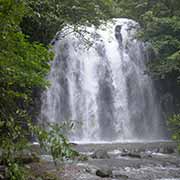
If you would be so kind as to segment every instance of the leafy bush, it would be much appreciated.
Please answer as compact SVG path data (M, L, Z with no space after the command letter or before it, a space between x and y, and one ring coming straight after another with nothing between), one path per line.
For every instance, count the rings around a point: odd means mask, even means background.
M100 19L106 19L110 17L111 0L89 0L85 2L79 0L75 1L69 0L63 0L59 1L53 0L0 0L0 153L2 152L0 163L4 165L8 168L7 173L8 177L13 180L23 180L24 178L22 164L21 160L17 161L16 154L26 149L29 140L32 133L36 133L42 146L45 149L53 155L54 161L58 158L70 157L76 154L70 147L70 145L67 140L63 135L61 125L52 125L49 131L46 131L38 127L27 126L28 122L32 120L35 115L34 106L35 108L35 99L34 95L37 90L44 90L49 84L45 78L50 69L50 65L49 61L53 59L53 54L47 45L56 32L68 23L76 27L80 24L90 25L92 23L96 25L100 25Z
M176 114L174 115L170 118L169 118L168 122L170 129L170 131L171 129L173 134L172 135L172 139L176 141L178 144L178 150L180 153L180 114Z
M45 152L51 154L56 167L57 165L56 161L58 160L58 159L62 161L65 159L69 158L73 158L76 156L78 156L78 152L72 149L71 145L68 141L63 132L64 132L64 128L66 128L67 124L61 124L55 123L53 124L49 124L49 129L47 130L38 126L32 126L30 123L29 125L34 133L37 137L38 142L39 142L41 147Z
M11 180L25 180L25 172L20 158L17 161L17 154L22 152L24 149L28 148L27 143L28 145L28 140L25 136L24 129L23 131L22 126L18 125L13 119L11 119L7 121L5 130L7 134L6 135L2 134L1 133L0 142L1 140L0 149L1 153L0 158L0 164L4 165L6 168L6 177L7 177ZM1 124L2 126L2 121ZM0 128L2 131L1 127Z
M32 13L24 17L22 23L21 22L22 29L24 33L29 35L32 41L38 41L47 44L52 40L55 34L68 24L74 26L75 31L79 25L89 25L89 26L93 24L97 26L101 24L101 20L106 20L111 17L112 13L112 0L75 0L77 1L71 0L48 0L44 1L40 0L27 0L28 7Z
M13 162L14 163L9 163L8 166L7 177L11 180L26 180L26 176L24 168L17 163Z
M6 177L7 177L12 180L24 180L28 176L25 171L24 166L23 158L18 156L18 154L23 154L23 151L29 149L28 142L28 138L26 137L22 134L23 130L22 131L21 126L14 126L14 121L10 121L12 122L9 125L9 129L11 129L14 131L7 133L11 136L1 139L2 143L0 147L1 153L1 164L5 165L7 168ZM32 123L28 123L28 127L31 132L37 137L38 142L39 142L41 147L44 152L49 154L52 155L55 166L57 167L57 160L64 161L62 160L69 159L74 158L74 157L79 155L76 151L72 149L71 145L68 141L66 137L63 135L64 131L67 127L67 124L50 124L48 130L46 130L37 125L32 125ZM71 124L68 128L72 128ZM17 137L20 136L22 137Z

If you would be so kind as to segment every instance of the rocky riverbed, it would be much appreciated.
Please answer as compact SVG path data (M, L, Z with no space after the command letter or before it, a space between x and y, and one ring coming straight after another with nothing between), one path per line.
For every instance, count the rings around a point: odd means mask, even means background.
M177 147L176 143L168 141L162 142L155 142L123 143L85 144L72 144L74 149L80 153L80 156L75 158L74 160L68 160L64 162L58 161L56 168L51 156L47 155L41 155L39 147L37 144L32 146L32 152L36 152L34 153L37 154L37 158L27 155L27 152L23 157L21 153L21 160L23 158L25 165L25 167L29 175L28 180L180 180L180 156L178 155L176 147ZM0 179L4 179L4 166L0 166Z
M44 169L48 172L54 173L58 179L63 180L128 180L180 180L180 158L176 151L176 144L172 142L151 142L147 143L130 143L96 144L73 144L74 148L82 154L83 160L68 161L64 163L59 162L59 168L56 172L51 159L49 156L43 156L44 162ZM38 168L43 169L42 167L36 167L36 163L32 167L37 170Z

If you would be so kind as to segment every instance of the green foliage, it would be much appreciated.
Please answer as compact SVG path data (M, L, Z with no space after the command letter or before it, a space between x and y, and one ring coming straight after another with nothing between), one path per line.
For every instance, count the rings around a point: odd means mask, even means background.
M33 41L38 41L42 42L46 44L50 43L50 40L52 40L55 34L68 24L74 26L75 31L79 25L89 25L93 24L96 26L100 25L101 20L106 20L111 17L112 13L112 0L55 0L48 0L44 1L40 0L27 0L27 3L30 8L31 14L24 17L21 25L24 33L30 35L30 39Z
M77 152L71 149L69 143L65 137L62 133L62 126L58 124L52 124L50 127L50 131L48 132L48 136L47 140L51 154L52 154L54 160L58 159L59 157L62 161L64 157L67 158L71 158L77 155Z
M59 160L63 161L65 159L73 158L76 156L78 156L78 153L74 150L72 148L70 144L64 134L64 129L68 128L66 123L60 124L56 123L50 124L48 125L49 129L47 130L36 125L37 126L33 126L30 122L29 126L32 130L38 139L39 144L40 142L41 147L46 153L51 154L56 167L57 167L56 161ZM72 126L70 125L71 126L67 125L69 126L68 129L70 128L71 130Z
M16 158L17 153L20 153L23 149L27 148L28 137L31 133L26 124L30 118L28 110L34 104L33 99L33 92L34 88L45 88L47 84L46 80L44 78L49 69L49 60L52 59L52 53L40 43L30 43L27 36L21 32L20 24L24 16L28 13L26 5L22 0L17 1L13 0L1 0L0 3L0 151L2 152L1 163L7 166L7 176L13 180L23 180L25 176L24 171L21 165L22 162L18 162Z
M46 131L37 126L29 126L29 122L31 122L35 112L31 109L35 108L35 99L34 95L37 91L45 89L48 85L48 83L45 79L50 67L49 60L53 59L53 55L50 49L47 45L56 33L58 31L68 24L73 26L75 31L79 25L88 25L93 24L97 26L101 23L101 20L107 20L111 15L112 0L86 0L43 0L0 0L0 152L2 152L0 162L7 167L7 174L9 179L16 180L24 180L25 176L22 162L21 160L17 160L16 155L26 149L30 136L34 133L38 138L42 146L46 150L52 154L55 163L57 159L70 158L77 154L71 147L64 135L62 126L58 125L51 125L49 131Z
M48 61L52 58L52 54L42 45L37 43L29 43L27 38L20 30L19 25L22 19L26 12L26 7L24 1L15 2L17 1L11 1L1 0L0 5L1 10L0 17L0 75L0 121L5 121L4 126L6 125L7 119L13 118L17 120L21 120L25 118L24 113L31 102L33 92L33 88L38 87L43 87L48 84L44 79L44 77L47 73L49 69L49 65Z
M69 129L73 128L71 123L67 128L67 123L63 124L48 124L49 128L50 129L46 130L37 125L34 125L30 122L27 124L30 131L32 133L36 136L38 141L40 144L41 148L44 152L49 154L52 155L54 163L57 169L58 169L57 162L58 160L62 161L66 159L72 159L77 156L79 156L79 155L76 151L72 149L71 145L68 141L64 134L64 130L68 128ZM14 128L14 121L10 122L8 127L13 129L11 130L14 131L13 135L16 136L18 135L22 137L15 142L12 140L13 136L2 139L1 152L2 153L1 158L1 163L7 167L6 177L13 180L25 180L28 176L27 172L23 166L23 158L17 155L21 154L22 155L24 151L29 149L28 142L27 138L23 136L23 130L18 128Z
M180 70L180 58L179 54L180 48L180 1L172 0L139 0L135 1L131 0L117 0L119 9L116 10L116 13L121 16L131 18L139 22L142 28L141 37L144 41L149 41L152 45L156 55L153 60L154 60L151 66L151 71L156 77L169 79L167 78L172 77L174 81L179 80Z
M24 119L28 118L28 114L26 111L28 107L34 105L32 101L33 97L34 89L43 88L48 84L44 78L48 72L49 68L48 60L52 59L52 53L50 53L45 46L36 42L30 43L29 39L43 42L52 38L57 31L68 24L72 25L76 28L78 26L83 24L88 25L93 24L98 26L102 20L105 20L110 17L112 1L110 0L73 1L55 0L51 1L31 0L25 1L27 0L0 0L0 23L0 78L0 106L1 112L0 116L1 122L10 117L20 121L24 121ZM22 33L21 29L22 29L25 34ZM31 36L24 35L26 34Z
M14 180L25 180L25 172L21 161L17 161L16 157L18 153L20 153L25 149L27 148L27 139L25 136L26 132L23 130L21 126L12 119L10 119L5 123L6 125L5 127L1 128L3 127L1 125L0 130L4 130L7 134L5 136L4 132L1 131L0 134L1 132L0 142L1 140L0 148L1 154L2 152L0 159L2 164L6 165L7 169L6 175L9 179ZM4 128L6 127L6 129L4 129Z
M168 122L170 129L170 131L171 129L173 133L172 135L172 139L176 141L178 144L178 150L180 153L180 114L176 114L174 115L170 118L169 118Z
M10 163L8 164L8 168L7 177L11 180L26 180L25 176L26 178L26 176L24 168L17 163Z

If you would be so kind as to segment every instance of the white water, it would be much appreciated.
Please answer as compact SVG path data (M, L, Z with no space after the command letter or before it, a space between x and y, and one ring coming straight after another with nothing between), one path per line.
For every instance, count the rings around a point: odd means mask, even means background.
M144 44L135 38L135 33L139 25L132 20L122 19L117 19L111 22L97 30L93 27L85 29L90 33L85 36L91 41L93 41L93 46L87 49L87 43L76 33L72 33L63 38L61 33L58 41L55 42L55 52L56 56L52 64L50 73L48 77L51 83L50 88L45 93L43 97L43 102L41 114L43 118L50 122L59 122L73 120L77 124L70 136L71 141L91 142L106 141L119 141L154 140L163 139L163 128L159 105L156 101L156 95L151 78L145 73L146 69L146 64L148 60L146 49Z

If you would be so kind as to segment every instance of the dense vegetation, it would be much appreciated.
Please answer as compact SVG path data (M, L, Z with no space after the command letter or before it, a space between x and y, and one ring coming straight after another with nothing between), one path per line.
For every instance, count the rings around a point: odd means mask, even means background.
M161 94L167 94L173 97L173 111L167 113L171 108L171 104L167 100L166 108L164 109L169 117L169 125L173 132L174 132L172 136L174 140L180 142L180 115L172 115L172 113L179 114L180 102L180 86L179 82L180 78L180 1L174 0L135 0L137 1L129 0L115 0L119 4L115 9L115 15L119 15L123 17L127 17L139 22L141 26L141 31L139 36L142 40L146 42L150 42L152 50L153 50L150 56L151 62L150 66L151 74L158 81L159 90Z
M111 0L101 0L97 1L93 0L83 3L82 1L60 0L48 0L44 1L40 0L0 0L0 157L0 163L7 166L6 176L10 179L18 180L25 179L24 172L20 166L22 162L17 160L17 154L24 150L28 143L32 134L36 133L36 135L44 146L49 148L55 160L56 158L73 155L75 153L70 148L66 139L62 134L60 130L62 126L52 126L51 130L48 133L37 126L32 125L32 121L35 113L34 108L36 105L36 93L44 89L48 86L48 82L45 79L50 67L48 62L53 59L53 54L48 46L51 40L57 31L62 29L66 24L70 24L74 26L74 31L80 24L90 24L99 25L101 20L109 18L111 6Z
M139 22L142 28L142 32L141 36L143 40L151 43L155 54L154 61L152 69L156 76L158 76L161 78L169 78L170 76L174 78L174 80L178 80L180 76L180 17L180 2L175 0L139 0L135 1L129 0L123 1L125 0L119 0L119 9L116 9L116 11L124 16L129 17Z
M92 25L92 24L96 26L100 25L101 21L99 20L106 20L110 17L112 13L111 8L112 8L112 4L111 0L75 0L77 1L71 0L49 0L45 1L39 0L30 0L26 2L33 12L33 13L24 17L21 26L24 33L30 35L30 40L35 41L39 41L47 45L53 38L56 33L61 29L68 24L73 26L76 31L79 25Z

